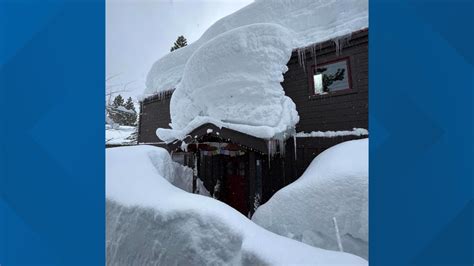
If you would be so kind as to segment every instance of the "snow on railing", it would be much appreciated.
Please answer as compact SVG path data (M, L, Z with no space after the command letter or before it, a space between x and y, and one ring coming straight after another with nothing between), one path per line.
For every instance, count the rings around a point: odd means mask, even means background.
M359 128L354 128L353 130L349 131L348 130L344 131L314 131L309 133L301 132L296 133L295 136L299 138L308 137L324 137L329 138L333 137L346 136L365 136L369 134L368 130L367 129Z

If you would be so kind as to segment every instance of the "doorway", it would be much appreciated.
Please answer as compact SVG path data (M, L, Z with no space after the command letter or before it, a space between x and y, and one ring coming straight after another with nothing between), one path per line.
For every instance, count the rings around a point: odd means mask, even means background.
M230 157L226 156L224 163L224 178L225 192L226 190L224 201L229 205L243 214L247 215L249 210L248 203L248 184L247 175L248 170L246 156Z

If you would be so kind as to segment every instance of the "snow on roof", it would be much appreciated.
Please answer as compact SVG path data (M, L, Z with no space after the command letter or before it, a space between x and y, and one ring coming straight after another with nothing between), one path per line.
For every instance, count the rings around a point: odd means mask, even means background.
M167 142L182 138L203 121L230 128L257 137L269 139L284 135L293 129L299 119L295 105L285 94L280 84L283 80L283 73L287 71L287 64L293 49L306 46L342 36L367 27L368 23L368 7L367 0L259 0L218 21L207 30L200 39L186 47L177 50L163 57L154 64L147 77L147 86L144 97L173 89L176 89L172 96L170 107L172 129L160 129L156 132L160 138Z
M145 97L159 92L174 89L181 79L186 62L196 50L207 42L219 35L230 30L243 26L258 23L275 23L296 32L293 48L303 47L349 34L355 31L368 27L368 0L362 0L277 0L259 0L221 19L214 24L195 42L183 48L174 51L158 60L153 66L147 77Z

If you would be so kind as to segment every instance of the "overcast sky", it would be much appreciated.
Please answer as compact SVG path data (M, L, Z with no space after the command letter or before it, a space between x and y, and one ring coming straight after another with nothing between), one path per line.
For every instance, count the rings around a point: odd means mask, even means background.
M107 0L106 5L106 73L107 77L118 75L109 81L107 85L117 85L132 82L128 87L132 90L124 96L136 97L144 90L146 76L153 63L162 56L170 52L171 47L178 36L183 34L188 40L188 44L196 40L217 20L253 2L253 0Z

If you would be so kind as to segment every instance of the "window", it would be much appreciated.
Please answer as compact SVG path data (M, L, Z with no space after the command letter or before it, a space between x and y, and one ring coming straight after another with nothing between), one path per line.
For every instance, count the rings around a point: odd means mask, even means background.
M316 95L320 95L339 91L351 89L349 59L345 57L345 59L315 66L312 67L312 75L310 83L312 89L312 93Z

